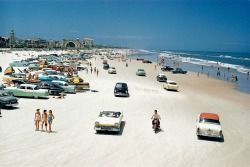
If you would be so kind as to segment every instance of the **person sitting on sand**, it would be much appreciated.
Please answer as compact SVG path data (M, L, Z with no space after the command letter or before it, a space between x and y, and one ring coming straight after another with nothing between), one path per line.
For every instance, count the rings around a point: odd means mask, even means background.
M58 97L54 96L53 98L60 99L64 99L64 93L61 93Z
M47 112L46 114L47 110L44 110L42 116L42 124L41 122L42 129L41 129L43 132L43 124L45 124L45 128L47 132Z
M40 130L39 129L39 124L41 120L41 118L40 109L37 109L35 113L34 122L35 120L36 131Z
M48 119L49 129L48 133L49 131L49 133L53 131L51 131L52 120L55 119L54 115L52 114L52 110L49 110Z

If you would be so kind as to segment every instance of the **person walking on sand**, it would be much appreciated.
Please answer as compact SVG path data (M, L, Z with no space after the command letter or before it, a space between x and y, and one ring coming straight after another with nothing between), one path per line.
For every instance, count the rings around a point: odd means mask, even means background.
M92 70L92 66L90 69L92 75L93 68Z
M52 114L52 110L49 110L48 118L49 130L48 132L50 133L51 131L52 133L51 128L51 127L53 119L55 119L54 115Z
M41 130L43 131L43 126L45 123L45 128L47 132L47 112L46 114L47 110L44 110L42 116L42 121L41 126L42 126Z
M97 74L98 77L99 72L98 68L96 72Z
M35 117L34 118L36 129L34 130L38 131L39 129L39 124L41 120L41 118L40 109L37 109L35 113Z

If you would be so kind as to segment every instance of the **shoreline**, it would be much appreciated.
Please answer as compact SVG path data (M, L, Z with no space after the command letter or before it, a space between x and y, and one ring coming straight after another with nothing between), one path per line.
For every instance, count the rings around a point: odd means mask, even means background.
M107 59L108 63L116 68L118 74L108 74L107 70L103 69L102 59L96 57L91 59L92 67L99 69L99 75L81 70L78 75L90 84L90 90L98 90L98 92L89 91L73 94L67 94L64 99L56 99L51 97L46 99L20 98L18 107L11 109L3 109L0 121L0 162L0 166L105 166L118 166L125 167L143 166L147 167L154 166L164 167L169 166L212 166L216 167L237 166L248 166L248 158L250 154L250 134L248 117L250 117L249 109L250 105L250 95L234 90L234 84L215 79L202 74L197 77L197 73L189 72L185 75L161 71L159 66L155 69L155 63L147 64L133 60L127 60L128 68L125 62L118 59L111 60ZM195 128L196 117L202 112L210 112L219 114L225 141L221 142L213 139L197 140ZM101 110L108 110L123 111L122 130L119 134L108 133L96 134L93 128L95 120ZM53 133L47 133L35 130L34 121L34 113L37 108L51 110L56 118L53 122L52 127ZM163 90L162 83L155 80L158 73L166 73L168 80L175 80L179 86L179 92ZM129 90L130 98L114 97L113 90L116 82L127 82ZM152 131L151 116L156 108L161 116L161 127L163 131L156 134ZM16 59L15 54L4 56L0 55L1 63L8 65L12 59ZM147 73L146 77L140 77L135 74L138 68L143 68ZM20 59L25 57L22 52Z

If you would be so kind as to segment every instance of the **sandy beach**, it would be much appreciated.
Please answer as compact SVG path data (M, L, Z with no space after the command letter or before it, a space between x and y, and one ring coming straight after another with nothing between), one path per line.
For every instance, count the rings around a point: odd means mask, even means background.
M102 60L98 57L90 60L93 67L99 68L99 76L93 73L82 71L78 73L85 81L90 83L90 88L99 92L88 91L75 94L69 94L63 99L55 99L51 97L47 99L40 99L20 98L18 108L10 109L2 109L2 116L0 120L0 167L19 166L31 167L44 166L102 166L107 167L111 166L124 167L150 167L154 166L163 167L169 166L188 167L202 166L227 167L249 167L250 147L250 128L249 123L250 95L234 90L235 83L229 83L211 78L205 75L189 72L185 75L161 71L159 66L155 69L156 63L144 64L140 61L128 60L128 68L124 62L118 59L108 60L108 63L116 68L118 74L109 74L103 67ZM196 134L196 117L202 112L212 112L220 116L225 141L209 140L198 140ZM107 133L96 134L94 127L95 120L101 110L110 110L123 111L122 129L119 134ZM53 133L35 131L34 120L34 113L37 108L52 110L55 117L52 126ZM27 52L18 52L19 57L14 53L0 53L0 64L4 71L10 62L28 57L33 54L41 54L41 53ZM179 92L163 90L163 83L156 81L156 76L161 73L166 74L168 79L176 81L179 86ZM130 95L129 98L114 97L113 90L116 82L127 82ZM154 134L151 125L151 116L156 108L161 116L161 132ZM137 68L144 68L147 74L146 78L135 75ZM0 73L1 79L4 73Z

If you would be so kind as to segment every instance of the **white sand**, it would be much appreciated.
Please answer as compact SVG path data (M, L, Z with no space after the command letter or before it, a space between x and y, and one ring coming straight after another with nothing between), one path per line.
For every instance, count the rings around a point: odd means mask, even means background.
M160 67L154 68L155 64L145 64L136 61L128 62L128 67L125 67L125 62L114 60L108 60L109 65L117 67L117 74L112 75L102 68L102 60L98 58L91 60L93 66L99 69L99 76L81 71L80 76L90 83L91 89L95 89L100 92L87 92L67 95L65 99L35 99L21 98L17 109L3 109L0 121L0 166L86 166L142 166L149 167L156 166L160 167L171 166L189 167L194 166L249 166L250 148L250 128L249 124L250 112L250 95L234 91L234 84L216 80L200 74L200 76L190 72L186 75L175 75L168 72L161 72ZM225 141L221 142L208 140L197 140L195 132L195 120L200 112L212 112L220 115ZM122 133L118 134L96 134L94 128L94 121L102 109L120 110L124 112ZM52 109L55 119L52 125L53 133L49 134L45 132L35 131L34 120L34 113L37 108L44 109ZM166 73L169 80L175 80L179 85L179 92L166 91L162 87L163 83L156 82L157 73ZM130 98L121 98L112 96L115 83L120 81L129 84ZM162 132L156 134L152 131L150 118L156 108L162 117L161 124ZM16 56L12 53L7 55L0 55L0 65L6 67ZM134 74L138 68L145 68L147 77L139 77Z

